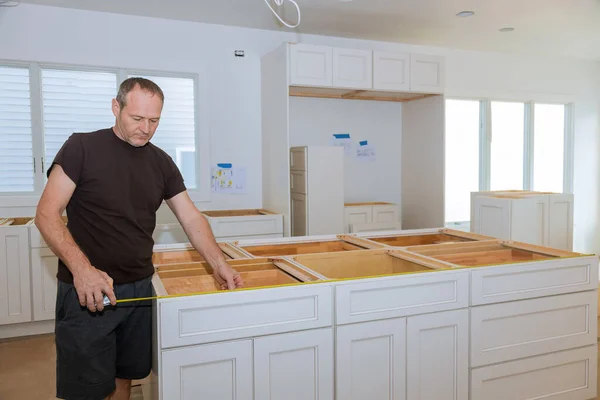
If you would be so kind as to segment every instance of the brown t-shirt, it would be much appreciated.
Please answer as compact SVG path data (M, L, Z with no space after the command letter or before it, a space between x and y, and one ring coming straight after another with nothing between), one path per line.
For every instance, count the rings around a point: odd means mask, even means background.
M137 148L122 140L110 128L89 133L74 133L67 140L57 154L48 172L49 177L53 164L59 164L77 186L66 209L68 220L67 226L74 239L94 267L104 271L113 278L115 284L129 283L153 275L152 257L154 241L152 236L156 223L156 212L162 202L186 190L182 176L176 165L168 154L151 143ZM72 284L72 274L60 259L57 279Z

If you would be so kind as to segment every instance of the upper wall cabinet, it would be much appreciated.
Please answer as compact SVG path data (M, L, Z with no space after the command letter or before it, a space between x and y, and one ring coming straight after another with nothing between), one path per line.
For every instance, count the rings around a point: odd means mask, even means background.
M360 89L371 89L373 86L373 68L372 51L337 48L333 48L333 87Z
M318 86L322 86L329 87L333 86L333 49L327 46L307 45L292 45L290 52L291 61L290 64L290 80L293 85Z
M377 90L410 91L410 55L408 54L373 51L373 88Z
M443 58L438 56L418 55L410 55L410 87L412 91L431 93L442 93L445 79L444 73L445 67Z
M444 92L445 77L444 73L445 65L444 58L437 56L387 52L303 44L290 44L290 86L299 86L391 92L413 92L431 94L440 94Z

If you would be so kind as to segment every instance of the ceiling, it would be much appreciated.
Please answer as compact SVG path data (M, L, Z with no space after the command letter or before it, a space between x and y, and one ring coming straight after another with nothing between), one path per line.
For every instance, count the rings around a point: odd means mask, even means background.
M301 25L291 31L308 34L319 34L355 38L488 51L510 52L600 60L600 0L350 0L296 0L301 8ZM21 0L28 3L155 17L266 29L290 31L275 19L263 0ZM295 7L285 0L282 13L292 25L296 22ZM464 10L474 11L476 15L466 18L459 18L455 14ZM499 32L502 27L514 27L513 32Z

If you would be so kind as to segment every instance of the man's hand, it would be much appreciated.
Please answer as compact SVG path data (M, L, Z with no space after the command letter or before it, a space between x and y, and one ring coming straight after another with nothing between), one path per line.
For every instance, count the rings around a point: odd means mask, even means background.
M79 298L79 302L81 306L87 306L90 312L103 311L104 307L103 302L103 293L108 296L113 306L116 304L116 298L113 289L113 280L104 272L93 267L80 268L74 275L74 285Z
M213 276L217 281L221 290L232 290L243 287L243 281L239 273L232 268L228 263L222 262L218 267L213 269Z

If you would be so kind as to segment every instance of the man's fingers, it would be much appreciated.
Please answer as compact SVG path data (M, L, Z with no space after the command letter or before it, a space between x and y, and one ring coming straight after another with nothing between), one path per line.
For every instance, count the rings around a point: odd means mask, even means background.
M89 311L93 312L97 311L96 310L93 292L88 292L90 293L86 293L86 304Z
M95 301L97 311L101 312L104 308L103 301L103 295L101 290L96 290L93 295L94 297L94 303Z
M236 274L234 277L234 281L236 285L236 287L242 287L243 285L243 280L239 274Z
M79 302L80 306L85 307L87 303L86 294L83 292L77 292L78 298L79 298Z

